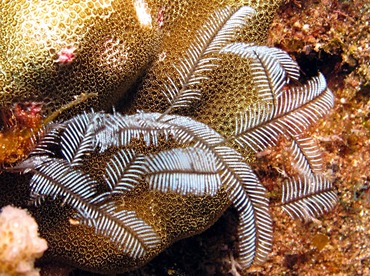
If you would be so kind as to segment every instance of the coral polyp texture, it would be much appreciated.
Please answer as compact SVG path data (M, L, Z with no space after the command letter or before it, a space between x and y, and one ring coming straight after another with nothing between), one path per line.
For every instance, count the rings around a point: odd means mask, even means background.
M159 45L158 39L159 31L154 22L143 24L137 15L138 11L135 3L144 1L27 1L20 2L8 1L1 1L2 18L0 30L1 56L0 68L1 92L0 97L3 107L18 102L42 102L45 114L55 110L59 107L72 101L74 97L84 93L99 93L98 98L92 98L90 104L100 109L111 107L145 69L153 58ZM140 10L140 14L149 13L145 16L154 17L159 8L157 4L149 9Z
M279 1L132 1L81 1L31 1L20 4L2 1L3 23L0 28L2 41L0 71L3 128L0 139L5 149L11 148L8 135L16 133L29 143L2 157L0 206L11 204L28 208L39 224L41 234L48 242L49 248L40 261L41 265L53 264L64 265L100 273L115 273L133 270L145 264L176 241L203 232L216 222L228 207L233 206L239 216L237 230L237 259L241 269L265 262L272 248L273 227L267 190L251 168L256 154L278 144L280 139L288 140L294 174L287 177L281 188L281 208L293 218L306 222L332 209L337 200L332 183L325 177L319 147L305 132L333 107L333 95L327 87L324 76L320 73L301 84L298 64L280 49L263 46L269 25ZM17 106L22 103L21 116L14 116Z
M4 275L35 276L39 275L39 270L34 268L34 263L35 259L41 257L43 253L47 248L47 244L45 240L39 237L37 222L24 210L10 206L7 206L1 209L0 218L0 275Z

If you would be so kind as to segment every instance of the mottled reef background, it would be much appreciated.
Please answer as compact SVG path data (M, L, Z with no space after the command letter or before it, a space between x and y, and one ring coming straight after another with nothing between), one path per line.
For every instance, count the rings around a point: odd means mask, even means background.
M370 275L370 85L370 1L347 0L297 1L286 1L281 8L270 31L269 45L279 47L290 53L298 62L307 78L319 70L324 73L336 97L335 109L311 132L319 141L324 154L328 177L332 178L338 191L340 200L336 208L320 220L307 224L293 221L277 206L271 208L274 220L274 245L272 254L263 266L249 268L250 275ZM203 234L178 242L142 269L122 275L238 275L236 270L237 264L232 258L233 247L236 234L236 213L230 209L217 223ZM269 155L261 154L254 167L258 175L271 193L272 202L275 202L274 189L282 182L284 175L290 168L286 166L288 157L283 154L273 154L284 148L284 140L276 151L272 148ZM73 271L72 275L93 275Z

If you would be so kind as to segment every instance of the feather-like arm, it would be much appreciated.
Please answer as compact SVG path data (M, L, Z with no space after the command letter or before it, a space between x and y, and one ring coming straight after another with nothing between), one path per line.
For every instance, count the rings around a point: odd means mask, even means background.
M120 127L109 127L103 131L112 131L116 133L112 137L125 131L124 139L109 139L109 141L121 141L115 146L120 146L135 138L141 137L150 143L159 139L157 135L166 133L166 137L176 140L180 144L192 144L194 148L211 154L213 160L217 160L217 170L220 174L221 183L228 190L230 200L242 214L242 221L239 228L242 236L240 252L245 266L249 266L253 261L262 262L266 257L271 248L271 241L272 223L268 209L268 201L264 196L265 190L248 166L243 162L239 153L228 147L221 146L225 141L221 135L206 125L195 121L187 117L172 115L165 115L157 113L140 113L132 116L111 115L110 121L116 126L120 125L124 126L125 130ZM178 156L172 157L172 162L168 163L169 158L168 153L161 153L155 157L151 155L151 171L162 172L169 169L171 173L177 167L176 162L180 162ZM185 192L194 187L188 185L188 181L177 182L176 186L170 187L164 184L163 178L158 178L150 184L155 188L162 190L174 189ZM194 159L193 153L187 152L185 160L181 158L181 166L192 167L190 157ZM208 187L201 187L191 191L199 194L207 191ZM254 233L251 237L244 240L245 236L250 231ZM212 189L219 186L218 182L211 184ZM157 158L155 167L152 159ZM168 164L162 164L164 158ZM177 155L181 152L170 152ZM205 184L203 180L197 184Z
M241 156L233 150L227 147L215 147L214 150L224 163L226 168L222 176L222 181L229 192L229 196L232 203L239 212L239 223L238 227L239 237L239 259L243 267L248 267L253 263L262 263L266 258L272 247L272 220L268 208L269 202L266 196L266 190L257 178L249 166L245 163L241 161Z
M193 120L181 116L167 115L161 120L176 126L181 134L179 137L191 137L191 141L195 142L197 147L209 149L213 152L220 162L219 170L223 172L221 176L222 185L224 185L228 191L230 200L240 213L240 217L241 221L238 229L241 235L240 244L240 255L243 266L248 267L254 262L259 263L265 260L272 247L272 222L271 217L268 211L268 200L264 195L266 191L247 164L243 163L241 155L234 150L228 147L220 146L225 140L219 134L199 123L195 124Z
M126 254L133 258L143 258L146 253L160 244L160 238L151 226L137 216L134 211L120 210L119 212L114 202L109 202L100 206L101 198L96 201L92 200L86 205L84 209L79 212L76 217L80 223L94 228L96 233L108 237Z
M246 145L255 151L260 151L272 146L276 145L279 135L287 135L288 137L294 137L301 134L305 130L312 124L329 111L333 105L334 98L330 90L326 86L325 78L320 74L319 76L314 78L304 86L299 88L293 88L283 92L277 100L276 107L273 112L273 117L269 120L259 119L262 117L266 118L265 113L261 112L256 115L254 106L246 111L237 122L235 135L229 139L232 139L242 147ZM269 110L265 112L269 113Z
M292 154L294 163L300 174L305 175L309 175L313 176L315 174L322 173L323 169L323 163L321 153L317 145L313 139L309 137L305 137L303 135L295 137L291 140L291 144L289 149Z
M295 61L283 50L276 48L272 48L265 46L256 46L251 44L241 43L231 43L224 47L219 53L233 54L238 55L244 58L250 59L250 65L252 77L260 99L269 102L274 102L281 92L284 85L288 83L290 79L298 80L299 76L299 67Z
M61 137L61 149L62 153L66 159L72 166L81 164L83 156L91 152L95 149L93 142L94 137L95 133L93 120L96 117L94 113L84 114L77 116L70 120L66 128Z
M31 197L36 203L40 203L42 199L48 196L55 198L59 196L63 197L64 202L78 209L85 204L86 199L91 198L96 192L96 182L91 179L89 175L84 173L77 169L73 169L67 161L61 159L51 158L44 158L32 157L24 162L26 163L27 170L33 173L30 183L31 191Z
M209 55L212 54L217 54L220 49L235 38L236 31L247 24L247 19L255 14L255 10L247 6L243 6L239 8L225 7L218 10L213 13L202 28L198 30L197 35L193 42L188 49L184 58L180 60L179 65L173 67L178 76L174 78L169 76L167 77L167 81L164 85L165 89L163 92L170 105L164 114L167 114L178 108L185 107L195 100L200 98L201 92L196 86L202 80L207 79L203 73L212 69L217 65L213 62L218 59Z
M55 155L54 149L52 147L58 146L61 138L60 133L65 129L66 125L63 123L58 124L50 123L44 127L35 135L34 140L37 141L35 148L31 151L30 156L39 156L43 155L51 157L54 157Z
M31 197L37 205L47 196L54 198L59 197L63 197L63 204L68 204L77 211L76 218L80 223L94 228L95 232L100 235L108 237L122 249L123 253L127 254L133 258L142 258L150 249L155 247L160 243L160 239L152 227L147 224L132 211L117 211L115 203L111 201L102 205L102 202L109 200L104 194L96 196L96 182L92 180L88 174L83 173L71 165L66 160L51 158L44 158L43 162L37 161L31 170L32 157L27 161L29 171L33 173L30 185L31 187Z
M293 179L289 179L283 183L282 198L282 208L293 218L297 218L306 222L310 221L312 218L320 216L333 208L337 201L337 196L333 189L332 183L320 175L317 175L312 177L308 176L300 177Z
M121 149L116 152L110 160L105 170L104 178L109 188L111 193L115 194L117 193L121 193L132 190L135 186L139 184L145 172L145 156L138 154L136 154L134 150L125 149Z
M148 170L146 178L150 188L159 190L163 192L174 192L186 195L193 194L199 196L207 195L214 196L218 191L222 184L218 170L219 162L213 153L209 150L188 147L186 148L178 148L167 151L163 151L157 154L148 156Z

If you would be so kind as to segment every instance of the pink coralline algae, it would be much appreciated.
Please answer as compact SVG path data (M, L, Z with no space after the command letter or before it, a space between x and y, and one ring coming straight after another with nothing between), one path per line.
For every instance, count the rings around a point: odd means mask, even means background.
M72 62L75 58L75 48L73 47L68 47L61 49L62 50L58 53L58 57L56 61L56 62L62 64L68 64Z

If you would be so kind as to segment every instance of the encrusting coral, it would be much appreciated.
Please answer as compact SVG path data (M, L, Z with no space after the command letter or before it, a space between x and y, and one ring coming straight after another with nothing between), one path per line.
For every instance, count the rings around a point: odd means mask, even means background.
M35 259L41 257L43 253L47 248L47 244L45 240L39 237L38 230L38 226L35 220L24 210L10 206L7 206L1 209L0 218L0 275L29 276L35 276L39 275L39 269L34 269L34 263Z
M332 185L323 175L321 160L316 144L303 134L305 130L328 112L333 105L333 96L320 72L301 86L299 82L299 67L283 50L263 46L269 24L280 1L117 1L75 1L71 3L52 1L32 1L18 4L6 1L1 3L4 24L0 28L2 44L7 46L0 49L2 120L3 127L0 141L6 141L4 154L0 157L4 167L0 179L1 190L0 205L12 204L27 207L39 223L41 235L50 243L41 263L61 264L102 273L114 273L132 270L146 263L174 242L207 230L231 204L238 211L238 261L242 269L265 261L272 247L272 223L267 192L248 164L254 160L255 153L275 145L281 135L291 143L290 150L297 173L284 181L281 206L293 217L307 222L331 209L337 200ZM26 139L36 133L27 145L10 152L9 136L15 133ZM117 106L114 113L90 112L91 108L108 111L113 105Z

